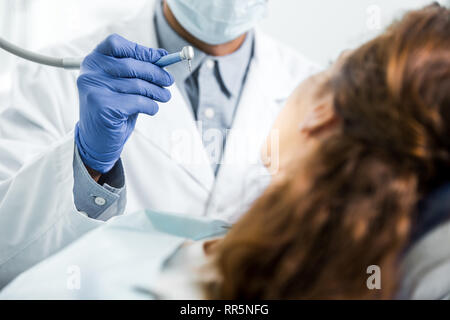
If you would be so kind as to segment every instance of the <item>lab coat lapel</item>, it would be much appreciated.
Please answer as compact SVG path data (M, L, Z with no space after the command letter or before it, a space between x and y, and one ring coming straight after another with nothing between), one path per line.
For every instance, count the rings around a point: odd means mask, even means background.
M170 159L182 167L192 178L203 186L206 190L210 191L214 183L215 177L212 169L198 129L192 111L185 101L179 89L175 85L170 89L172 97L169 102L164 104L160 103L160 108L157 114L152 117L142 115L138 120L136 131L143 135L148 141L154 145Z
M265 39L257 32L255 38L255 53L251 63L234 122L233 126L228 135L224 154L212 195L209 203L208 214L223 217L232 220L248 209L248 205L256 198L267 185L270 178L269 172L265 169L260 160L260 150L278 114L285 102L289 93L283 94L283 90L273 90L274 84L265 80L276 78L276 73L266 66L272 64L270 47L266 47Z

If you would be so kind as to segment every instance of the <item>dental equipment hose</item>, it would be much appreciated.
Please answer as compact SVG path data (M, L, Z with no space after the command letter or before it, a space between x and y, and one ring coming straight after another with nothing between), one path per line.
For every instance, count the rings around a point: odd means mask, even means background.
M0 48L14 55L33 62L40 64L59 68L70 69L79 69L84 58L75 58L71 57L63 58L56 58L40 54L24 49L7 41L0 37ZM155 63L160 67L165 67L181 61L187 60L190 68L191 61L194 57L194 51L191 46L184 47L180 52L170 54L163 57Z
M29 51L13 44L0 37L0 47L6 51L12 54L22 58L36 63L60 68L69 69L79 69L83 58L56 58L43 55Z

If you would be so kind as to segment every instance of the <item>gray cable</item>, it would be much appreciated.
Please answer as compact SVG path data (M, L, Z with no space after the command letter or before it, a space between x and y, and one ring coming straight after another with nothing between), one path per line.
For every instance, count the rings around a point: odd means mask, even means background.
M0 47L6 51L24 59L41 64L60 68L69 69L79 69L83 58L56 58L43 55L26 50L9 42L4 39L0 37Z

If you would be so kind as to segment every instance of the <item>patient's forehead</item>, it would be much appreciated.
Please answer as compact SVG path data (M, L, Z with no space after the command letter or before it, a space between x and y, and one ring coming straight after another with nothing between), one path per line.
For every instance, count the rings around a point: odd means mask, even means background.
M330 69L328 69L310 77L304 81L296 88L291 97L291 102L297 104L302 103L310 103L314 100L319 100L331 92L330 87L326 84L328 84L332 74Z
M291 102L295 102L297 104L303 101L305 103L311 103L312 100L316 101L324 99L330 100L329 99L332 95L332 89L331 82L334 76L341 72L342 68L345 63L352 55L356 51L348 49L342 52L337 59L324 70L313 75L298 85L291 96Z

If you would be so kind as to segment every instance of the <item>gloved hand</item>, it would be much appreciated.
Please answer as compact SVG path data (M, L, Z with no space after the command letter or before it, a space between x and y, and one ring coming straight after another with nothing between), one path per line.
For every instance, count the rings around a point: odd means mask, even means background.
M139 113L143 113L153 116L158 112L158 104L154 101L166 102L171 98L171 94L165 87L172 85L174 81L172 75L153 64L168 52L161 49L153 49L138 45L114 34L110 36L105 40L89 55L83 61L77 83L79 93L80 117L75 129L75 141L84 164L90 168L101 173L106 173L111 170L120 157L123 147L133 130Z

